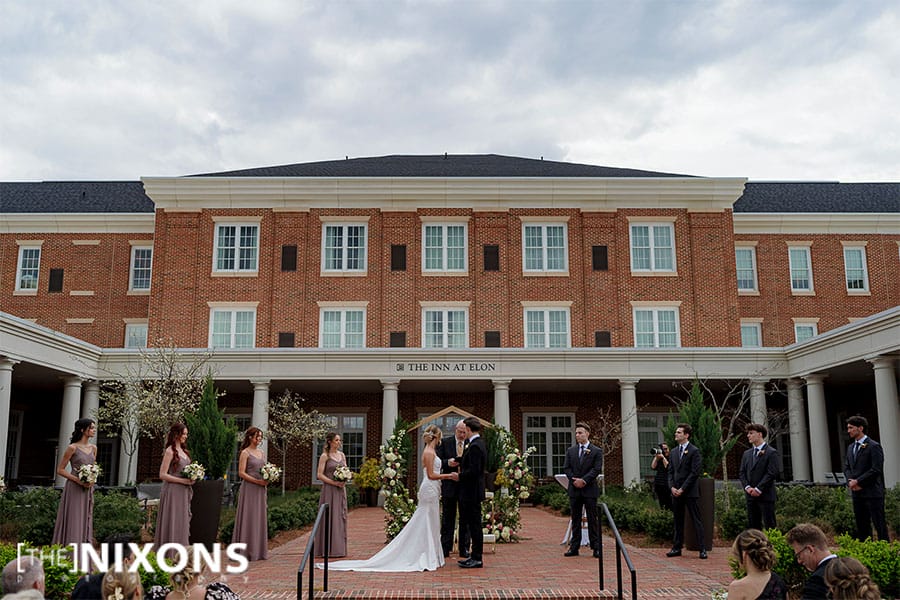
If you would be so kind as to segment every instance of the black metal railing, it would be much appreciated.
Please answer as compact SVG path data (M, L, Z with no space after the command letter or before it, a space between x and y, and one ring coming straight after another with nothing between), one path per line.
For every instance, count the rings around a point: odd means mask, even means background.
M600 503L599 505L603 512L616 541L617 596L621 600L623 596L622 556L631 574L631 599L637 599L637 585L636 570L626 548L608 508L605 503ZM603 520L601 519L599 525L600 532L599 539L600 560L598 560L599 568L599 588L601 591L605 589L604 576L602 530Z
M309 536L307 544L297 571L297 600L302 600L303 574L308 562L310 567L308 578L309 590L308 600L313 600L315 595L314 584L314 575L316 568L314 563L315 551L315 541L319 527L324 527L324 548L323 591L328 592L328 564L330 549L330 507L327 503L320 506L315 522Z

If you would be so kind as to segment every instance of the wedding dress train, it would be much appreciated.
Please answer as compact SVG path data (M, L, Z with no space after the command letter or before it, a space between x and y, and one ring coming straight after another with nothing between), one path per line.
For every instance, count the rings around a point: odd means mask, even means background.
M435 570L444 565L443 551L440 540L439 504L441 492L441 481L429 479L426 474L419 489L418 499L419 503L408 523L394 539L378 553L366 560L345 560L329 562L328 569L333 570L343 570L385 572L407 572L429 570ZM433 467L434 474L440 473L441 461L436 455ZM323 564L319 563L317 567L322 568Z

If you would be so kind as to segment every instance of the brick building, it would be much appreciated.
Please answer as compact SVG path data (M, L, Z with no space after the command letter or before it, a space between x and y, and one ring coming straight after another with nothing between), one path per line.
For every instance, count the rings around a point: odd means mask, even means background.
M212 349L212 364L228 414L266 429L268 397L290 388L306 397L309 406L333 416L352 466L375 454L398 414L413 421L451 405L508 426L524 445L537 446L534 467L541 476L558 472L576 420L593 418L599 408L612 407L623 423L622 446L607 460L607 481L629 482L648 475L647 449L659 441L675 385L699 375L719 394L742 382L749 397L748 419L786 416L774 442L784 450L787 477L820 481L841 467L845 445L843 419L860 411L892 457L900 448L896 360L900 342L900 184L758 183L739 178L707 178L491 155L383 157L301 164L181 177L147 177L138 182L0 182L0 461L9 480L38 483L52 480L58 439L67 439L73 421L97 406L99 382L124 373L150 339L171 338L186 357ZM100 438L101 458L112 481L144 480L156 474L160 444L143 444L136 472L126 473L116 440ZM314 479L314 448L291 452L292 485ZM885 470L890 486L900 481L899 461L889 461ZM455 416L441 422L449 431Z

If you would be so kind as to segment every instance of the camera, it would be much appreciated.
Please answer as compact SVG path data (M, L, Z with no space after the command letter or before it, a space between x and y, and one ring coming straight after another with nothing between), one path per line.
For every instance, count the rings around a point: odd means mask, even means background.
M662 453L662 452L661 448L657 447L651 447L650 452L651 456L654 456Z

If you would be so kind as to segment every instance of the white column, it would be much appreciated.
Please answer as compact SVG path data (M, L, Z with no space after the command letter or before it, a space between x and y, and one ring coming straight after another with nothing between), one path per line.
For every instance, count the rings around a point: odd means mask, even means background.
M825 473L833 471L830 461L829 439L827 423L825 398L823 380L828 375L820 374L808 374L803 376L807 383L807 392L809 427L812 470L812 480L816 482L825 482Z
M801 380L794 378L786 380L787 391L789 428L793 479L799 481L811 481L809 461L809 441L806 423L806 413Z
M0 475L5 476L6 454L8 441L9 421L11 406L12 368L19 362L5 357L0 357Z
M381 442L386 442L393 432L394 423L399 413L398 394L398 390L400 379L381 379L380 381L383 387L382 429Z
M96 414L99 408L99 395L100 385L98 381L94 380L87 380L83 386L83 393L81 414L83 418L90 418L96 422L97 418Z
M620 400L622 424L622 457L623 479L624 485L627 486L640 481L640 461L636 396L636 385L640 379L620 379ZM608 461L608 456L603 458Z
M885 457L884 466L884 479L886 488L892 488L900 482L900 460L896 460L900 453L900 406L898 406L898 394L893 356L880 356L865 359L873 365L875 379L877 418L880 442L883 447Z
M512 380L492 380L494 392L494 422L510 431L510 419L509 387Z
M251 426L257 427L266 433L268 432L269 412L269 393L271 380L267 379L260 379L256 380L250 380L254 390L251 420ZM260 445L260 449L267 454L267 441L264 436L263 442Z
M74 422L79 419L81 400L82 377L72 376L64 378L64 386L62 402L62 407L59 426L59 438L56 457L56 465L69 444L71 435L74 430ZM55 485L60 486L64 485L66 479L60 475L56 474Z
M752 422L764 425L765 426L767 422L767 415L765 395L765 390L766 380L753 379L750 383L750 410Z

